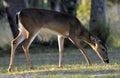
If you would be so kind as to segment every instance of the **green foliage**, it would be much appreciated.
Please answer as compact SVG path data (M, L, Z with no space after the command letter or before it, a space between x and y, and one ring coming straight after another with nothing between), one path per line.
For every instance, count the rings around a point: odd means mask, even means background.
M116 48L120 48L120 37L116 36L110 38L113 39L111 41L112 47Z
M120 0L108 0L109 2L114 3L120 3Z
M0 0L0 9L4 7L3 6L2 0Z
M0 57L2 57L10 55L10 52L11 48L9 44L7 44L3 46L0 46Z
M0 20L4 15L4 7L2 1L3 0L0 0Z
M114 48L120 48L120 34L113 29L110 30L110 35L107 41L108 45L109 45Z
M87 0L86 2L82 3L81 2L78 6L77 15L79 19L80 19L83 24L87 23L88 22L90 18L90 14L91 2L90 1L92 0Z
M29 8L31 7L34 8L32 7L37 8L43 8L41 9L48 8L49 9L50 8L47 0L28 0L30 1L26 1L27 8L28 6Z

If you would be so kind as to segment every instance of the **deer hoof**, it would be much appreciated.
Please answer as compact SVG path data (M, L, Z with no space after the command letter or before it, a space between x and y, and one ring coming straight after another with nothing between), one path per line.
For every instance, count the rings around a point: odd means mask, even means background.
M34 69L33 65L31 68L30 66L30 69Z
M87 65L92 66L91 62L90 64Z
M7 71L10 72L11 70L11 68L8 68Z
M59 65L59 68L63 68L63 66L61 65Z

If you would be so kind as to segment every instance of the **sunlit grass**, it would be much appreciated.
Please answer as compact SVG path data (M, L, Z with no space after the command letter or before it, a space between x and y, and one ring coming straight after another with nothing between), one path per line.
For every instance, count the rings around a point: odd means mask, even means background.
M120 77L120 63L119 58L120 60L120 54L119 52L120 50L111 50L107 51L109 52L110 63L109 64L105 64L101 62L95 54L96 53L90 50L87 50L87 52L89 56L94 54L94 58L93 56L89 58L92 60L92 66L88 66L78 49L73 49L67 48L65 51L64 55L63 68L59 68L58 65L58 56L57 49L51 50L53 49L48 49L51 51L47 53L39 53L39 52L35 54L31 53L32 61L33 59L34 69L30 70L26 60L25 56L22 54L16 56L15 64L12 71L11 72L7 72L8 65L3 63L1 64L0 65L0 77L7 77L5 76L14 77L31 77L32 75L32 78L46 77L49 78L81 78L79 77L86 78L92 78L101 77L108 78L106 77L112 78L112 77L116 78ZM37 51L35 50L31 50L31 52ZM41 51L40 49L39 51ZM5 58L4 56L3 58ZM24 58L24 62L23 60ZM51 52L52 51L54 52Z
M70 65L66 65L62 68L58 68L58 65L43 65L45 66L34 65L34 69L33 70L29 70L26 65L24 65L17 67L13 67L15 68L11 71L13 72L6 72L4 71L0 72L1 75L13 75L11 74L15 75L17 74L19 76L21 74L24 76L28 75L29 76L28 74L32 74L33 76L33 77L37 75L38 76L48 76L52 77L55 76L53 77L59 76L63 76L72 77L70 76L74 77L79 76L77 77L82 76L86 76L84 77L89 76L93 77L96 76L120 76L119 74L120 72L120 68L119 64L110 64L106 65L102 64L95 64L91 66L86 65L82 64L83 65L77 64L74 64ZM1 71L1 67L0 69Z

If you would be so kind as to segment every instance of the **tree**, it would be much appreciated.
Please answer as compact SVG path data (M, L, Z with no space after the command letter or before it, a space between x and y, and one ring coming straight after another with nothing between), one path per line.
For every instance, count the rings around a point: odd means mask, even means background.
M11 30L14 38L18 35L18 27L17 27L15 22L16 20L15 16L17 12L21 10L26 7L25 4L24 0L3 0L3 2L7 15L8 21L10 25Z
M44 4L44 0L25 0L27 4L27 7L31 7L34 8L32 7L37 8L43 8Z
M105 43L109 34L109 32L106 22L106 0L91 0L91 8L90 23L90 31L94 34L101 38Z
M60 11L60 6L59 5L61 0L48 0L48 2L50 5L51 10L58 11Z
M77 13L77 15L83 24L87 24L90 18L90 14L91 4L91 0L81 0L81 2L79 2Z
M78 4L78 0L48 0L49 3L52 10L61 11L59 12L68 13L74 15L76 15L77 8Z
M74 15L76 15L76 13L78 5L78 0L61 0L61 5L60 3L61 7L60 10L61 8L61 12L68 13Z

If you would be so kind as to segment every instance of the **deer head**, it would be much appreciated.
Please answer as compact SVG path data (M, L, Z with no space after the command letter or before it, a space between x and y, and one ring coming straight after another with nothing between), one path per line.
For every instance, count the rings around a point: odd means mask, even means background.
M107 48L105 44L98 38L94 37L91 36L90 39L92 43L91 47L95 50L97 54L104 63L109 63L108 53L107 52Z

